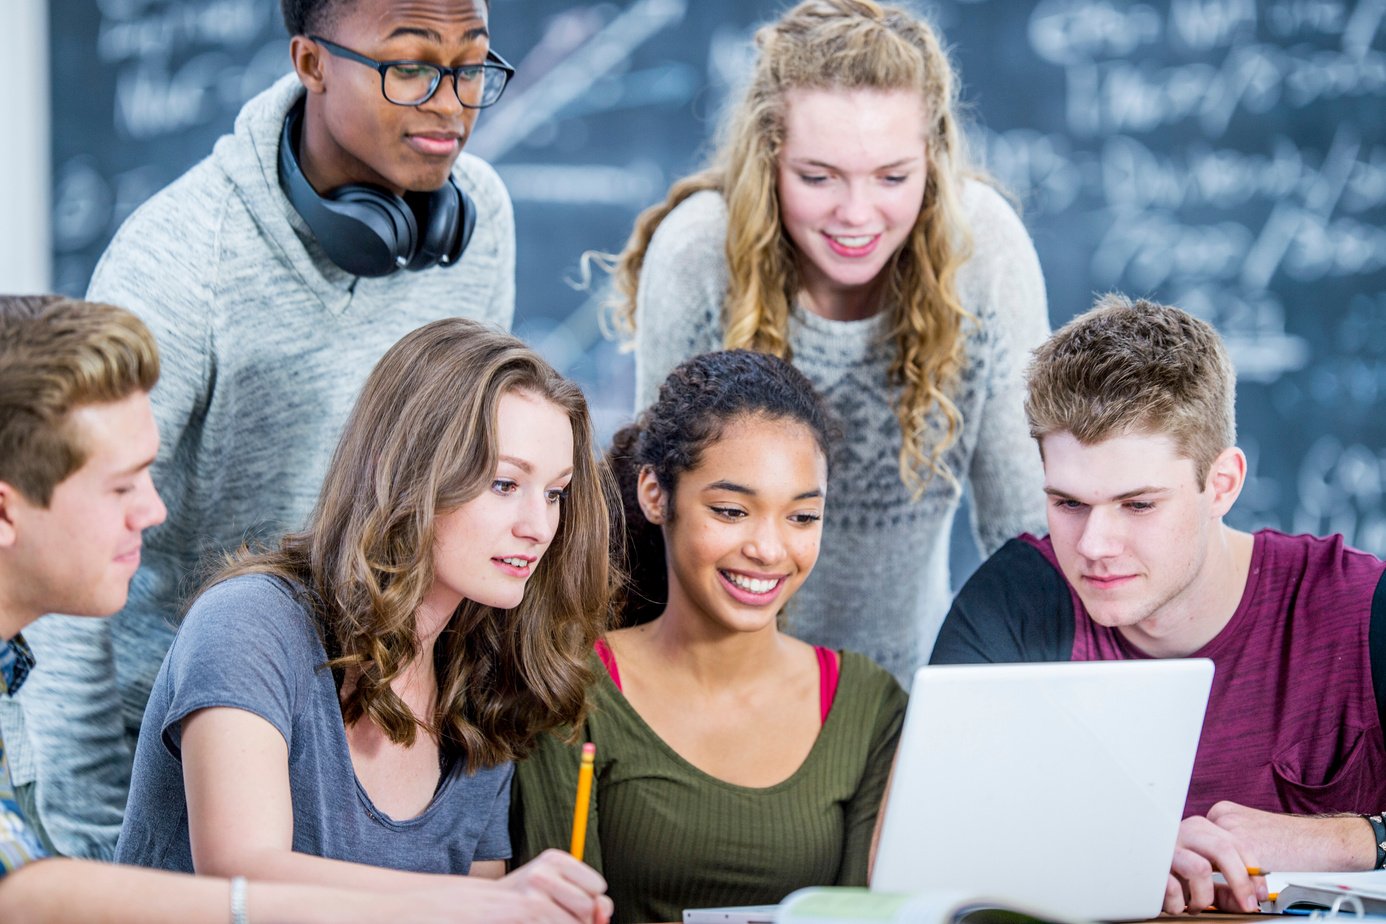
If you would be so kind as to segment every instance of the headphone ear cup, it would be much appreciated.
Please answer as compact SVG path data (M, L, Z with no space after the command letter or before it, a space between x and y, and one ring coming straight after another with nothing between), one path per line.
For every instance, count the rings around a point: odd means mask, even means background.
M475 225L475 209L470 199L450 176L448 182L441 188L430 193L413 193L406 195L406 200L422 228L418 248L406 267L411 270L420 270L436 265L446 266L455 263L465 249Z
M450 182L437 190L424 193L407 193L405 198L420 227L419 245L405 268L414 271L425 269L444 261L449 252L452 237L457 226L458 206L453 186Z
M344 216L348 215L373 233L346 234L347 240L334 235L332 240L341 254L335 254L325 241L320 241L334 262L355 275L380 276L389 274L414 259L420 239L417 222L412 210L398 197L384 190L361 184L349 184L333 191L323 202L328 209Z

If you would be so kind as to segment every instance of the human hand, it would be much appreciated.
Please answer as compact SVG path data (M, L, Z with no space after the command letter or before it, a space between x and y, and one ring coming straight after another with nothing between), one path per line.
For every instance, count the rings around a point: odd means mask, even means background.
M413 890L363 893L346 913L334 912L331 919L346 922L368 922L391 921L403 924L573 924L574 916L547 895L539 892L526 893L507 887L498 881L458 876L446 885Z
M1166 888L1164 911L1173 914L1195 914L1214 907L1224 911L1256 912L1268 895L1264 877L1248 875L1247 868L1261 866L1255 853L1239 836L1202 816L1193 816L1181 822ZM1216 883L1212 878L1214 871L1221 873L1225 883Z
M1259 860L1273 870L1322 871L1372 870L1376 857L1375 841L1370 824L1359 816L1351 815L1325 817L1287 815L1268 812L1225 801L1213 805L1207 816L1208 820L1254 850Z
M521 895L544 897L566 913L565 922L577 921L583 924L607 924L613 911L611 899L605 895L606 883L603 877L593 869L565 852L554 849L549 849L499 880L499 884Z

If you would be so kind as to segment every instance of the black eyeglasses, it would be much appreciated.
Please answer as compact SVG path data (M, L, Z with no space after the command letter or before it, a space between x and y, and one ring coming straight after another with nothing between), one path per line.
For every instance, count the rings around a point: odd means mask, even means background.
M463 107L473 109L485 108L498 102L515 69L494 51L488 50L485 63L446 67L422 61L408 60L379 61L315 35L309 35L310 39L326 47L331 54L372 67L381 74L382 93L389 102L404 106L419 106L431 99L445 76L453 76L455 94Z

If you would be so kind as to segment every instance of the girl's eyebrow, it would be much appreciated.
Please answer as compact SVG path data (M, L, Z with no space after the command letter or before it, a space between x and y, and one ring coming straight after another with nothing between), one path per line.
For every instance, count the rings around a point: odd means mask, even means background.
M702 491L726 491L754 496L758 493L753 488L725 480L717 480L703 487ZM823 497L823 488L815 488L795 495L794 500L803 500Z
M836 165L812 158L792 158L788 158L791 164L798 166L809 166L832 170L838 169ZM876 166L873 170L889 170L911 165L922 159L918 156L910 156L896 161Z
M532 464L521 458L503 454L498 456L498 461L505 462L515 466L526 474L533 474L533 468ZM574 470L573 466L570 466L558 474L558 479L571 475Z

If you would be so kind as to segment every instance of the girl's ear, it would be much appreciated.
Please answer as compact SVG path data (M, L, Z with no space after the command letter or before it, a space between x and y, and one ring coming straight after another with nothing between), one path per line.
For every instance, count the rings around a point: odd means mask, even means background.
M648 522L655 525L662 525L667 517L667 496L650 466L643 466L638 474L637 495L643 514Z

